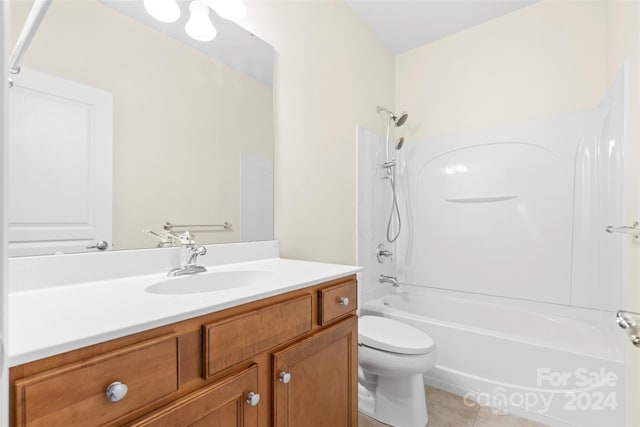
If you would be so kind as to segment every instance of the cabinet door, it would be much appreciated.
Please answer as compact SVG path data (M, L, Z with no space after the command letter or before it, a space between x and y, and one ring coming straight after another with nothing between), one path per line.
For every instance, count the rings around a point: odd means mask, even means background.
M257 406L259 398L253 397L253 402L249 401L250 393L257 392L258 378L258 371L257 364L231 377L194 392L129 425L139 427L165 427L169 426L178 427L194 426L203 427L258 427L258 413Z
M295 344L273 355L274 381L274 418L276 427L297 427L301 426L324 427L357 426L357 317L352 317Z

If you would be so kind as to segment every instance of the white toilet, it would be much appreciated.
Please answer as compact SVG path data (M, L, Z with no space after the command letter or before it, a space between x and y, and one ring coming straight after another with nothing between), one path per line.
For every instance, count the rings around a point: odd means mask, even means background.
M431 337L419 329L395 320L376 316L361 316L358 325L358 357L359 361L358 382L359 411L377 420L395 427L424 427L427 422L427 414L423 380L423 373L434 366L436 357L435 345Z

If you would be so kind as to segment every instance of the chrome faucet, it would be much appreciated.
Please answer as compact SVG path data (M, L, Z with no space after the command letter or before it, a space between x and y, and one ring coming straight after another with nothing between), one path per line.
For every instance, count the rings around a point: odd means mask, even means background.
M388 283L393 285L393 287L399 287L399 283L396 276L389 276L381 274L379 276L379 282L382 283Z
M181 266L173 269L168 272L168 276L178 276L194 274L207 271L204 266L200 266L196 265L198 256L207 254L207 249L203 246L196 247L192 236L190 232L187 231L179 236L180 242L181 243L180 250Z

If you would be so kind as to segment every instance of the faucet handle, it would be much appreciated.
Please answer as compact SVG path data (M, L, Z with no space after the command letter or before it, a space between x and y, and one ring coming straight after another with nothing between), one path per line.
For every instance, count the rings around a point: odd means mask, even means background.
M377 248L376 255L378 261L381 265L388 258L393 261L393 253L391 250L387 249L384 243L380 243Z
M183 234L179 235L179 238L181 245L191 245L195 244L194 237L196 237L189 232L190 231L185 231Z
M161 233L157 233L151 230L143 229L143 233L156 237L159 241L157 247L170 247L177 246L179 242L179 237L170 232L164 231Z

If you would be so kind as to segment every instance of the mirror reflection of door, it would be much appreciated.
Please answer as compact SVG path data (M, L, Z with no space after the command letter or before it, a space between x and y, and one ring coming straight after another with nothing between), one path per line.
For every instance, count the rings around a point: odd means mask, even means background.
M241 153L241 187L240 191L241 213L241 242L271 240L274 234L273 225L273 160L269 158L248 153Z
M86 249L99 241L111 242L112 206L112 96L108 92L33 70L24 69L14 78L15 84L9 94L9 162L9 256L18 256L90 251L97 249Z

